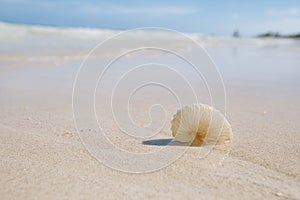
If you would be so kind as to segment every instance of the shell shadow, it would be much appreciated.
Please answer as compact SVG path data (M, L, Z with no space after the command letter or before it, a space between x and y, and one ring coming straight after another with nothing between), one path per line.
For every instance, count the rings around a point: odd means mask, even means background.
M151 140L146 140L141 143L145 145L162 146L190 146L190 143L188 143L178 142L173 139L155 139Z

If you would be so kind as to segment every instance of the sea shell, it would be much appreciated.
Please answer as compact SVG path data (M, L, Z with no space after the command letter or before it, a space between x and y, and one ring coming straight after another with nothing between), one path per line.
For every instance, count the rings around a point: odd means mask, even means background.
M222 114L221 112L208 105L204 104L196 104L192 105L186 106L176 112L171 122L171 128L173 137L175 137L175 141L184 142L189 142L193 145L201 145L204 143L217 143L219 144L231 140L232 136L232 130L230 124Z

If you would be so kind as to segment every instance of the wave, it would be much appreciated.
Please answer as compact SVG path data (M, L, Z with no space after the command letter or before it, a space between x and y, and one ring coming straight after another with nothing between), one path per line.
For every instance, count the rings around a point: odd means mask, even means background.
M58 27L46 26L36 25L14 24L10 23L0 22L0 39L11 40L20 40L30 38L39 38L43 37L52 38L59 38L80 39L84 40L91 39L101 39L106 38L111 35L118 33L119 31L108 30L91 28L72 28Z
M19 40L31 38L45 38L45 37L49 39L53 38L60 39L58 38L68 39L91 40L104 39L116 34L122 32L121 30L112 30L95 28L75 27L77 28L63 27L58 27L39 25L33 25L17 24L2 22L0 20L0 40ZM142 29L136 31L134 37L148 37L150 33L152 38L159 39L176 39L176 35L169 32L164 31L160 31L158 27L157 31L142 30ZM196 40L209 40L213 38L215 39L217 38L212 36L196 33L198 34L184 34Z
M58 43L62 41L70 41L74 42L74 40L83 41L91 40L92 41L96 40L98 41L102 41L112 36L121 32L121 30L114 30L94 28L76 27L77 28L63 27L59 27L39 25L34 25L16 24L4 22L0 22L0 41L21 41L19 40L28 41L37 40ZM183 33L187 36L193 39L199 43L204 46L237 45L260 45L258 46L272 45L280 43L286 43L290 42L286 39L285 40L279 39L269 39L247 38L239 39L228 37L224 37L207 35L199 33L195 33L191 34ZM149 38L160 41L162 40L167 41L171 41L175 43L182 42L182 37L175 33L176 32L171 32L157 29L157 30L154 29L150 31L146 30L139 29L130 35L136 39L149 39ZM122 38L125 40L129 39L128 38Z

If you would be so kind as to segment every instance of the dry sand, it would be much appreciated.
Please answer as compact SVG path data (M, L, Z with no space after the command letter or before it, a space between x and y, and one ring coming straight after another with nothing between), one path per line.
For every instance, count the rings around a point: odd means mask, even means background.
M300 114L299 87L276 87L264 88L256 85L238 84L230 83L229 79L224 79L227 92L227 117L233 128L234 138L228 148L221 145L216 147L206 159L198 159L199 147L189 147L186 153L173 164L161 170L150 173L140 174L130 174L117 171L102 165L88 153L81 141L75 128L72 113L71 100L72 78L64 78L65 68L53 68L39 69L35 67L25 68L15 70L1 71L0 138L0 199L139 199L143 198L164 199L300 199L300 133ZM133 149L138 148L141 144L132 143L129 148ZM76 71L71 64L72 72L67 75L73 78ZM148 149L152 150L160 147L148 145ZM65 83L61 91L58 83ZM176 145L169 148L181 148ZM165 132L171 136L171 131ZM55 92L52 88L59 88Z

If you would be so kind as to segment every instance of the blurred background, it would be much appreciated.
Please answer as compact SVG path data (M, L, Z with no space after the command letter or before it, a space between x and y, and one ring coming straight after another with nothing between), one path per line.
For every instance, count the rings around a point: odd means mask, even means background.
M175 0L169 1L162 1L156 0L150 1L128 0L130 1L114 0L109 1L83 0L64 1L54 0L0 0L0 21L9 23L41 25L65 27L88 27L106 29L115 29L120 30L151 26L175 29L182 32L195 33L200 33L219 36L236 36L251 37L269 32L287 35L299 33L300 21L300 0L268 0L262 1L258 0L246 1L233 0L223 1L219 0L205 1L206 0L194 1L190 0L184 1Z

